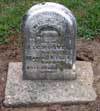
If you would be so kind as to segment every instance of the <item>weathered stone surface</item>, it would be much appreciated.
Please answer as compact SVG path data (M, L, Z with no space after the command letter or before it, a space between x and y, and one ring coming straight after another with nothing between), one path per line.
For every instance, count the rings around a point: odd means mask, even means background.
M65 81L53 80L33 80L35 81L27 80L23 80L22 69L22 63L18 62L19 63L13 63L13 62L9 64L9 67L7 81L5 92L5 96L4 105L9 106L29 105L35 105L39 104L44 105L56 103L67 104L73 103L84 102L82 103L93 101L96 99L96 95L95 92L92 87L93 79L93 73L91 65L91 63L87 62L79 62L79 60L76 64L77 79L75 80L70 81L66 80Z
M75 51L75 47L76 27L76 23L75 18L69 9L68 9L62 5L56 3L52 3L48 2L46 3L44 3L38 4L29 9L22 21L21 28L21 30L23 34L24 35L22 40L23 44L23 50L24 48L23 55L23 71L24 79L38 79L36 80L43 79L50 79L48 80L57 79L75 79L76 75L75 74L75 58L76 60Z

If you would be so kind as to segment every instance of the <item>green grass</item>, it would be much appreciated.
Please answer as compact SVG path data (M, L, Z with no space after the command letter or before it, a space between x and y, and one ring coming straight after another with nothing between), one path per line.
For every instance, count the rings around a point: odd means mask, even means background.
M54 0L56 1L52 0L20 0L0 0L0 43L8 42L9 40L8 36L17 32L19 32L19 28L21 20L22 17L29 8L33 5L40 2L49 1L57 2L63 4L69 8L74 14L76 18L78 26L78 37L83 37L87 39L90 39L95 37L99 37L100 35L100 0Z

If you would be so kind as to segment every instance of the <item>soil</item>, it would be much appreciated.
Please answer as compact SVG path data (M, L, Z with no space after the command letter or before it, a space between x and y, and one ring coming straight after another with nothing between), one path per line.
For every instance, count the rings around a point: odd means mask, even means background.
M12 35L8 38L10 38L10 42L9 43L1 44L0 47L0 111L100 111L100 86L99 88L100 82L100 38L92 40L87 40L81 39L77 40L76 46L77 50L77 60L84 61L88 61L92 62L93 66L94 76L94 82L93 86L95 89L97 94L97 98L95 102L92 102L88 104L82 105L77 104L79 105L62 106L56 105L45 107L41 107L35 108L37 107L33 107L27 108L29 107L10 108L6 108L3 106L4 94L5 87L6 83L6 79L7 75L8 67L9 62L14 61L12 62L16 61L17 62L22 61L21 54L21 49L19 44L20 44L19 34L15 34L17 35Z

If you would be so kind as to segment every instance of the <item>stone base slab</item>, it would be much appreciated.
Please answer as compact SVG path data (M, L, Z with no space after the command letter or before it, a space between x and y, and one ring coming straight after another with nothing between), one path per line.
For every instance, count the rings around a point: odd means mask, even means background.
M9 63L8 75L7 80L5 92L5 96L4 105L7 106L20 106L40 105L59 104L72 104L81 103L86 103L94 101L96 98L96 94L93 88L92 89L93 79L93 72L92 68L91 63L87 62L81 62L77 61L76 63L76 67L77 79L75 80L37 80L32 81L30 80L23 80L22 69L22 63L20 62L12 63L14 62Z

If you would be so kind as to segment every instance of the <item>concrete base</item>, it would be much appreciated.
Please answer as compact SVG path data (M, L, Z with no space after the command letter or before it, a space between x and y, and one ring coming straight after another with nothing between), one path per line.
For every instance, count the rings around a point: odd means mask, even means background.
M42 80L41 81L37 80L32 81L30 80L23 80L22 71L22 63L20 62L14 63L10 63L9 66L7 81L5 92L5 96L4 105L7 106L17 106L36 105L41 105L56 104L69 104L84 103L90 102L95 100L96 98L96 96L95 92L92 87L93 79L93 73L91 63L87 62L78 62L80 61L76 62L76 67L77 79L75 80L70 81L66 80L61 81L49 80L50 81Z

